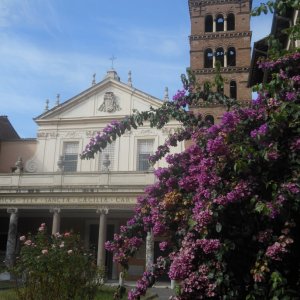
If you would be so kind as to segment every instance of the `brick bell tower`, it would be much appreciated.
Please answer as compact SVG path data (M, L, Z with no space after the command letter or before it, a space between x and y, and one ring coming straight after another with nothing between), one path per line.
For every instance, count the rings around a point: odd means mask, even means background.
M195 72L197 80L200 84L206 81L213 81L215 74L215 62L219 61L221 66L221 74L225 80L224 87L224 94L245 104L251 99L251 89L247 88L248 77L250 66L251 48L250 13L252 5L252 0L188 0L189 6L191 26L190 45L190 68ZM196 110L203 114L205 119L213 123L217 123L225 109L224 107L217 104L212 104L202 103L200 108Z

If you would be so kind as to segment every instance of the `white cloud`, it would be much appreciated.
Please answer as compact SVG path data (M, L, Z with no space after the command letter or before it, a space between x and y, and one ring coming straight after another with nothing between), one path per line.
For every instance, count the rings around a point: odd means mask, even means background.
M0 27L5 27L7 28L15 26L29 27L41 30L48 34L52 36L62 31L58 15L51 1L47 0L38 0L34 1L26 0L19 1L15 0L0 0Z

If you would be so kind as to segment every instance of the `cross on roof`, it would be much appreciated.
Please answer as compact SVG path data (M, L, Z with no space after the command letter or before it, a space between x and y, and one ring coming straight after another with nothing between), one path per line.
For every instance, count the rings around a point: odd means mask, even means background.
M113 63L114 65L114 60L116 60L116 58L113 54L111 58L110 57L111 63L111 69L114 69Z

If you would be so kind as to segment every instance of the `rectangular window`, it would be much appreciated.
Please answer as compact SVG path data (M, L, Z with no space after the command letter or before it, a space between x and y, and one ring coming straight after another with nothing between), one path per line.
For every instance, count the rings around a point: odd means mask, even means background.
M108 144L106 148L100 153L99 160L99 170L102 171L112 171L114 170L115 158L115 142L110 143L112 144Z
M138 140L137 143L137 170L140 171L145 171L149 170L150 166L149 161L149 157L153 154L153 150L154 140L152 139L145 139L141 140Z
M64 143L63 156L63 163L64 171L67 172L76 172L77 170L78 153L79 143L77 142L66 142Z

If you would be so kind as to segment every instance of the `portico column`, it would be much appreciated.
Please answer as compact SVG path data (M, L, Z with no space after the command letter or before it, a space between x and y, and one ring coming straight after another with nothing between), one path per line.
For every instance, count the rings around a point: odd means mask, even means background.
M54 208L50 209L50 212L53 213L52 230L52 235L54 235L59 232L60 232L60 215L61 209L59 208Z
M224 31L227 31L227 18L224 18Z
M216 58L215 54L216 56L216 52L214 50L213 55L213 68L215 68Z
M151 271L153 270L154 256L154 242L153 233L154 232L151 231L147 232L146 243L146 271Z
M213 32L216 32L216 24L217 20L215 18L213 21Z
M227 67L227 52L224 52L224 67Z
M106 233L107 229L106 227L106 223L107 215L109 210L106 208L102 208L97 210L98 211L96 212L100 214L99 221L99 227L98 244L97 263L98 266L105 266L105 249Z
M6 210L10 215L9 226L7 242L6 248L5 263L6 267L10 268L13 267L15 260L16 241L17 237L18 217L18 209L16 208L10 208Z

